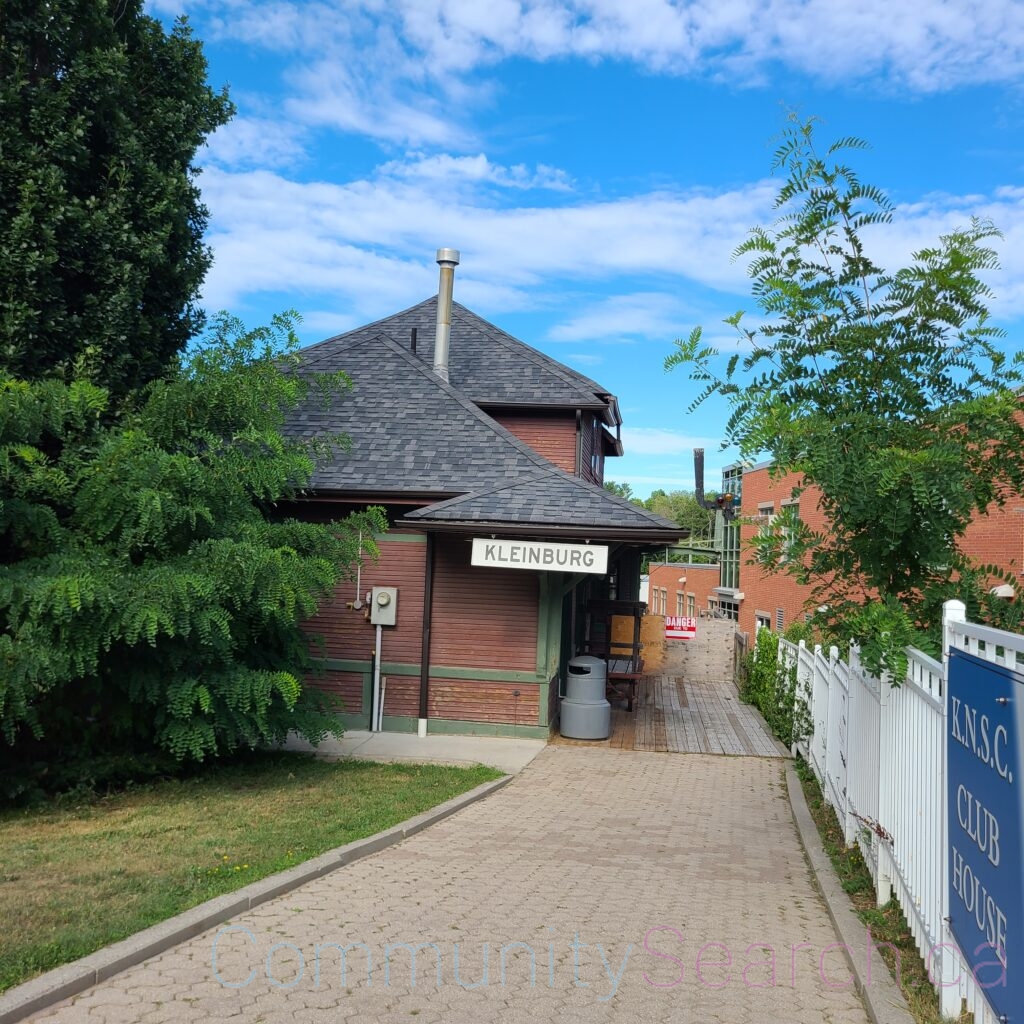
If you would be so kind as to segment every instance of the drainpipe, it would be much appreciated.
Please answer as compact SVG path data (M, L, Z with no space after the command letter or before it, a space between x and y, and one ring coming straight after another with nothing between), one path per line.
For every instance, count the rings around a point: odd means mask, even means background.
M433 370L440 377L447 382L449 378L449 346L452 310L454 271L460 260L459 250L448 248L437 249L436 260L440 268Z
M424 738L427 734L431 635L435 537L431 532L426 537L424 594L421 649L421 661L419 705L418 735Z

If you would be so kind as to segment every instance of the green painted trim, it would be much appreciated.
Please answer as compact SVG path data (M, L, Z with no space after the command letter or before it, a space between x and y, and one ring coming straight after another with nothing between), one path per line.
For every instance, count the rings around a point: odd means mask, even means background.
M338 717L346 730L350 730L354 729L361 730L369 730L369 713L364 714L356 713L342 712Z
M334 659L325 658L321 659L314 659L323 669L333 671L346 671L366 674L369 670L370 662L366 660Z
M551 588L547 574L541 573L539 577L538 618L536 654L536 676L545 677L548 657L548 625L549 619L548 608Z
M426 534L394 533L386 533L384 534L374 534L373 538L376 543L393 541L397 542L426 544Z
M473 680L516 683L528 685L542 685L543 679L534 673L523 671L466 668L431 665L430 673L431 679L438 678L465 680Z
M546 679L543 673L495 669L480 669L457 666L447 666L432 664L430 672L431 678L459 679L517 683L529 685L543 685ZM361 672L368 676L370 671L370 662L341 659L323 659L319 662L324 669L335 671ZM420 676L420 664L396 663L382 662L381 669L383 675Z
M504 723L489 723L433 718L429 718L427 727L428 735L473 735L547 739L550 734L549 728L533 725L516 725ZM384 717L385 730L405 733L418 731L418 719L409 717Z
M385 715L383 718L383 731L387 732L404 733L416 733L418 730L418 719L405 716L393 716Z

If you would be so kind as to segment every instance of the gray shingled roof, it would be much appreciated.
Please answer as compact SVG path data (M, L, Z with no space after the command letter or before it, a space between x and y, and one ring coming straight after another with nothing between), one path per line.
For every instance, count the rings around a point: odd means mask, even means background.
M560 471L553 473L545 469L532 476L428 506L408 514L405 518L431 522L487 523L513 523L521 525L564 525L600 528L611 526L629 529L670 529L677 537L681 534L678 525L662 518L589 482Z
M488 416L396 341L381 333L369 334L357 331L335 340L329 352L318 346L318 358L304 361L311 371L345 370L353 380L353 391L335 398L327 407L312 397L290 416L284 432L295 437L326 437L343 433L351 439L351 447L317 469L310 486L316 491L375 496L403 493L440 499L411 515L423 523L478 522L545 525L563 528L588 527L649 533L653 542L663 542L666 531L678 537L680 527L559 469Z
M614 422L610 403L615 401L600 385L513 337L455 301L452 312L449 373L451 383L473 402L480 405L564 406L574 408L595 408L607 412L609 422ZM408 350L412 328L418 328L417 356L428 368L432 367L436 320L436 296L406 310L366 326L324 341L303 350L309 365L316 367L333 363L336 350L347 346L353 338L374 337L385 334Z

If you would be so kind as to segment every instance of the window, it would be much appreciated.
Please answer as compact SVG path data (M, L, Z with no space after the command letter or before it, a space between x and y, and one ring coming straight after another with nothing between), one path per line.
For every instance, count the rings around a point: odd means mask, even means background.
M719 601L719 610L722 617L725 617L735 622L738 621L739 606L738 602L727 598L721 598Z
M780 608L776 608L776 627L777 631L782 632L784 627L784 609Z
M740 585L740 518L727 519L716 513L722 529L722 551L720 577L720 586L738 591ZM722 494L731 493L734 497L734 508L739 512L742 487L742 466L734 466L724 469L722 480Z
M774 512L774 502L758 503L757 521L760 526L769 526L775 517Z
M661 588L661 606L663 615L668 615L668 595L667 588Z
M755 634L762 629L771 629L771 617L769 613L761 612L755 612Z
M684 605L684 594L680 591L676 591L676 615L681 617L684 613L683 609Z
M785 518L783 526L783 552L784 558L788 558L792 544L795 540L800 518L799 498L795 500L788 500L781 503L781 512Z
M696 613L696 607L695 596L692 592L687 595L687 615L690 617L695 617Z
M596 416L592 420L592 433L591 442L592 446L591 463L591 468L593 480L599 483L602 481L603 471L603 440L601 434L601 428Z

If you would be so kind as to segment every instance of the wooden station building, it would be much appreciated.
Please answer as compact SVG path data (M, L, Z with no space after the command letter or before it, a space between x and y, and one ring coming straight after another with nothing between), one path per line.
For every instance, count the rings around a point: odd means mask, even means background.
M357 583L345 583L309 626L325 640L324 674L312 682L342 696L347 727L406 731L546 736L556 722L559 686L568 658L585 651L608 655L613 611L640 616L639 569L643 551L679 541L680 527L602 489L605 459L622 455L617 398L595 382L523 343L451 300L456 250L439 250L440 294L402 312L302 350L310 371L346 371L354 388L325 409L312 402L294 415L288 430L299 436L349 435L352 447L318 469L302 514L328 520L371 504L385 507L390 529L378 539L380 559L363 567ZM639 671L639 651L620 644L618 668ZM373 714L382 691L382 714Z

